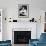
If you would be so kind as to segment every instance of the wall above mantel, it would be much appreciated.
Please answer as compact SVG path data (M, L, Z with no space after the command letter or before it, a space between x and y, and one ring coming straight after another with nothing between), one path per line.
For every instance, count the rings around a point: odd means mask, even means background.
M9 20L10 17L12 22L14 20L23 21L27 21L32 20L33 17L38 23L41 21L43 22L44 20L44 11L36 8L30 8L30 5L29 7L29 18L19 18L18 15L18 9L16 8L8 8L4 10L4 15L6 16L4 16L7 20L5 21L9 22L10 18ZM40 18L41 16L41 20Z

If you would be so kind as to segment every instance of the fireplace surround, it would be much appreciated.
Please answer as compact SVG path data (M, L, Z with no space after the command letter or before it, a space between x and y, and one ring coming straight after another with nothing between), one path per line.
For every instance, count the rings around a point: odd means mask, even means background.
M30 31L31 33L31 39L36 39L36 23L28 23L30 22L25 23L27 22L23 23L20 24L20 22L18 23L13 23L12 30L12 35L11 33L12 41L13 45L14 43L14 31ZM35 32L34 33L34 31L35 31ZM24 40L23 39L23 41L24 41Z

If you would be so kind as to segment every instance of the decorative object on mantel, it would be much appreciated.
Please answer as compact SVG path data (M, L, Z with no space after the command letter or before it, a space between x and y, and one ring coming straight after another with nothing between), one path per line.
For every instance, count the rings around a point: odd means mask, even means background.
M6 16L5 19L6 21Z
M31 22L34 22L35 21L33 17L32 20L28 20Z
M10 17L9 19L11 19Z
M34 22L34 18L32 18L32 22Z
M17 22L17 20L13 20L13 22Z
M35 22L37 22L36 20Z
M27 4L19 4L18 7L18 17L21 18L28 18L29 16L29 5Z
M10 20L9 22L11 22Z
M11 18L12 19L10 16L9 21L10 22L12 22Z

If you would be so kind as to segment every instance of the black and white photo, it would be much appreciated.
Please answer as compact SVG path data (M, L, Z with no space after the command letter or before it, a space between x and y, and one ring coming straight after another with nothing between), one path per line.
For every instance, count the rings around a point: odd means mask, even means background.
M18 9L19 17L22 18L24 17L25 18L29 17L29 5L28 4L22 5L20 3L18 7L19 11Z

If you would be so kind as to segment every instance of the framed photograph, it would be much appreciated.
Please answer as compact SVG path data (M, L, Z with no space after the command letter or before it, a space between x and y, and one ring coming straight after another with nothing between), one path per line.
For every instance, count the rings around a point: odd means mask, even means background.
M18 7L18 17L21 18L28 18L29 16L29 5L27 4L19 4Z

